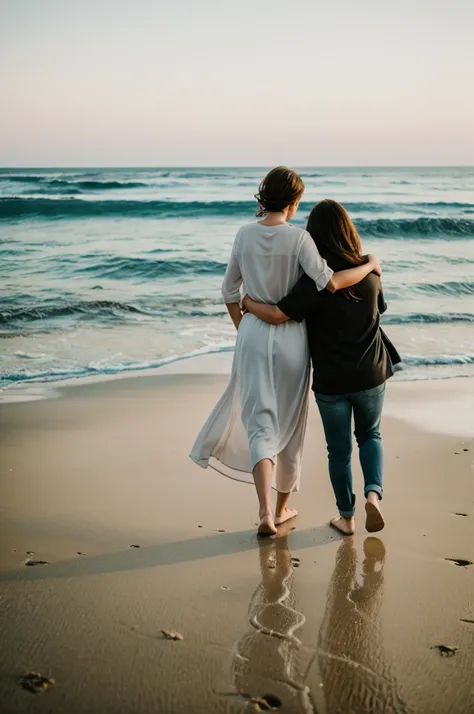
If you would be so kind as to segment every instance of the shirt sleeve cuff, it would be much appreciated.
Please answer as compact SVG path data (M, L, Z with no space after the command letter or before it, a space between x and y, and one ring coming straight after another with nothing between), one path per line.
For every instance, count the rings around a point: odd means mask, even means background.
M291 320L295 321L299 323L305 319L305 316L300 313L296 310L291 308L291 298L283 298L277 305L280 310Z
M241 299L241 295L240 288L239 290L233 291L228 291L222 290L222 295L223 299L226 304L235 303L240 303Z
M327 286L328 283L333 276L334 272L328 265L324 270L318 277L315 281L316 286L319 291L324 290Z

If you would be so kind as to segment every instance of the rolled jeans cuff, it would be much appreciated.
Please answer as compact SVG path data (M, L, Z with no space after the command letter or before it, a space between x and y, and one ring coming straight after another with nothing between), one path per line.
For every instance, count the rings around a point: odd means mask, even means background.
M377 493L379 500L382 500L383 496L383 490L379 485L375 484L367 484L369 485L365 486L364 491L365 497L367 497L368 493L372 491Z
M352 518L355 514L355 509L350 510L352 511L343 511L339 510L339 513L341 517L346 518Z

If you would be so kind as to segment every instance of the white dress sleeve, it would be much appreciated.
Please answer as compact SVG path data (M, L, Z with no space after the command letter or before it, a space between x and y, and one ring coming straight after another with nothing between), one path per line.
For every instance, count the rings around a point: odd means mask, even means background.
M243 281L239 264L236 253L236 249L239 235L239 232L235 239L223 282L221 290L224 301L226 304L233 303L239 303L241 299L241 295L240 288Z
M304 231L302 239L298 258L300 266L307 275L315 282L316 286L319 291L325 289L334 272L328 265L325 259L322 258L318 250L314 241L308 232Z

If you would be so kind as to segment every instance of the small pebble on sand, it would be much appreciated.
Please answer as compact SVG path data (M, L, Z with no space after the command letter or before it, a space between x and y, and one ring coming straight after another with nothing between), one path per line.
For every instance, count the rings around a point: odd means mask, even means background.
M165 639L171 640L174 641L180 641L184 639L183 635L181 633L174 631L161 630L162 633Z

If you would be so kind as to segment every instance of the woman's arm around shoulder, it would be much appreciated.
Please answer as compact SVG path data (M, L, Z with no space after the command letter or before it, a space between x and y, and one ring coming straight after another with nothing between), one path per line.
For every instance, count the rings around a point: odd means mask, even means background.
M326 260L322 258L310 234L306 231L302 231L300 242L298 260L300 265L303 270L315 283L318 290L322 290L326 288L333 275L333 271L328 265Z
M358 283L373 272L377 275L381 276L382 270L379 260L374 256L369 254L367 262L361 265L334 273L326 288L332 293L345 288L350 287Z
M319 291L326 288L331 292L335 292L358 283L373 271L380 275L381 273L381 267L379 262L375 256L369 255L368 262L356 267L334 273L327 264L326 259L322 258L311 235L306 231L304 231L299 254L299 263L306 274L313 279Z

